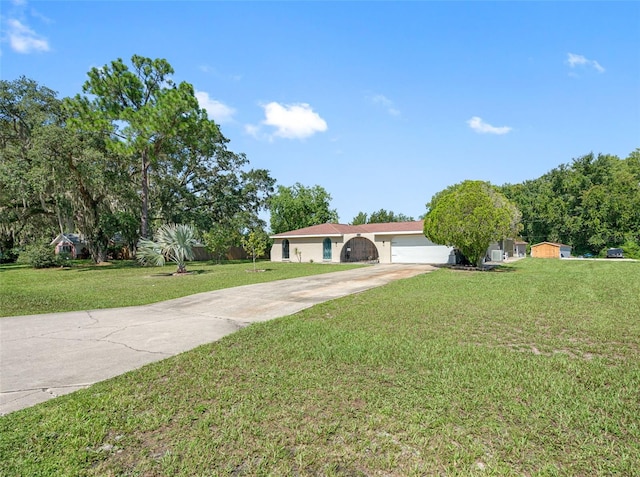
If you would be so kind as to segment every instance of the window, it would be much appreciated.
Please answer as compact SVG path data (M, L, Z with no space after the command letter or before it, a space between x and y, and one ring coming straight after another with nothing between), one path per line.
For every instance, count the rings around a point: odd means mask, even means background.
M282 259L288 259L290 258L289 249L289 241L286 239L284 239L282 243Z
M329 238L325 238L323 242L323 260L331 260L332 256L332 252L331 241Z

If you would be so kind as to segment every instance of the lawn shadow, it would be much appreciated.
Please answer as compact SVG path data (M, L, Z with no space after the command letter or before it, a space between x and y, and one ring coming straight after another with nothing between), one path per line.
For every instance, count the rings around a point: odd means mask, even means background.
M148 276L155 277L174 277L187 276L198 275L210 273L212 272L208 270L189 270L184 273L171 272L167 272L155 273Z
M436 265L432 265L436 268L440 268L449 269L454 271L475 272L517 272L516 268L510 266L494 264L486 264L480 267L465 265L438 264Z

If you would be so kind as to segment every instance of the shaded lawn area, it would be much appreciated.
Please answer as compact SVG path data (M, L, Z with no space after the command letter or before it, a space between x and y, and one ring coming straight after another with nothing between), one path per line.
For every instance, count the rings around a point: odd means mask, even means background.
M258 269L265 270L254 274L252 262L228 263L217 265L204 262L189 262L186 269L191 273L181 276L171 276L176 269L174 263L161 267L142 267L133 261L116 261L108 265L94 265L88 262L77 262L70 268L35 269L18 265L0 265L0 316L10 316L143 305L202 292L243 285L299 277L348 269L360 265L258 262Z
M0 418L0 475L394 475L635 475L640 467L640 263L527 259L501 268L512 273L441 270L316 306L289 317L252 325L222 340L95 385L87 389Z

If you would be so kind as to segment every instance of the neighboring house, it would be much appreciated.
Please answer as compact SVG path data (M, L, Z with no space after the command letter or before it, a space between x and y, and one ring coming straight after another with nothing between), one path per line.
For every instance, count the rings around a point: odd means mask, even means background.
M495 261L499 262L511 257L526 257L526 252L527 242L515 240L515 239L508 238L500 241L491 243L487 251L486 258L491 261Z
M528 243L523 241L515 241L514 244L514 256L521 257L525 257L526 255L526 251Z
M60 233L49 245L55 245L55 254L68 253L70 257L74 259L80 256L88 255L87 245L82 236L77 234L69 233L64 234Z
M357 225L331 224L322 224L270 236L274 241L271 251L271 261L329 262L334 263L369 261L384 263L410 263L455 264L455 256L453 247L435 244L426 238L423 231L423 221L381 223Z
M543 242L531 246L531 256L535 258L567 258L571 256L571 246L566 245L558 243L548 242Z
M499 242L498 246L501 251L508 257L525 257L526 255L527 242L522 241L511 238L505 238Z

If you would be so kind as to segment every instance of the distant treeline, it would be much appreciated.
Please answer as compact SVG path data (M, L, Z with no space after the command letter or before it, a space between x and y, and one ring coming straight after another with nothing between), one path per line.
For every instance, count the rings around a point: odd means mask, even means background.
M640 149L636 149L625 160L612 155L600 154L596 156L592 153L573 160L570 164L564 164L536 179L517 184L506 184L499 188L508 198L515 202L522 214L523 231L522 238L532 244L544 241L558 242L573 246L574 254L592 253L597 254L606 248L627 244L633 247L640 245Z

